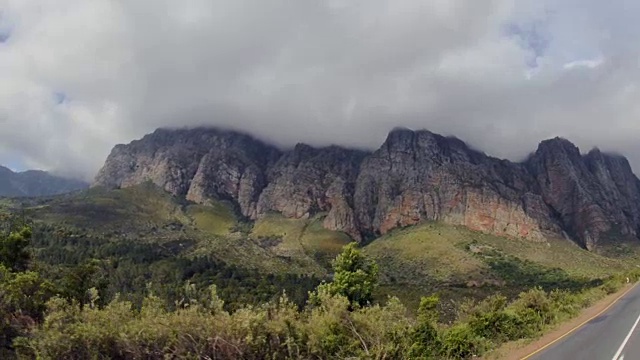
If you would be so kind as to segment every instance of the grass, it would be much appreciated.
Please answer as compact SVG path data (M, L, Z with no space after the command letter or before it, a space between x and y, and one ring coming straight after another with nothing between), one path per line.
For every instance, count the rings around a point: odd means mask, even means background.
M375 240L364 248L365 253L373 258L380 264L381 274L385 282L407 284L428 284L436 282L458 282L484 278L489 275L489 267L466 251L462 245L468 241L471 234L467 234L453 227L435 223L428 223L405 229L396 230L380 238Z
M503 252L517 257L523 260L528 260L547 267L556 267L562 269L572 276L583 276L591 278L601 277L628 270L634 266L632 259L610 258L582 249L570 240L562 239L551 239L543 243L532 242L520 239L511 239L483 234L477 234L473 239L477 240L477 243L491 246ZM471 232L464 228L463 232Z
M454 282L493 279L499 279L505 274L495 270L489 263L483 256L477 256L478 249L490 249L496 253L509 255L523 262L536 264L540 267L550 269L557 268L574 277L598 278L631 269L634 263L626 259L608 258L582 249L568 240L560 239L551 239L543 244L524 240L504 238L472 231L463 227L446 225L441 223L426 223L412 227L394 231L374 241L363 249L381 264L382 274L388 282L408 283Z
M250 235L252 239L276 238L280 240L277 244L271 248L274 253L283 256L297 259L309 266L309 270L316 274L326 274L330 264L330 260L339 254L343 246L352 241L347 235L339 232L328 230L322 227L322 216L318 216L312 219L288 219L279 214L269 214L256 222Z
M211 205L212 206L194 205L186 206L186 212L194 221L195 226L202 231L212 234L222 236L229 235L231 228L238 222L231 207L223 202L218 202Z
M635 268L635 257L617 258L608 258L582 249L565 239L551 239L543 243L537 243L524 240L504 238L476 232L460 226L452 226L440 223L425 223L411 227L397 229L375 240L362 249L379 264L382 283L377 295L381 299L389 295L399 296L408 309L416 309L421 296L438 293L441 299L440 306L445 322L452 321L461 302L467 299L478 301L492 294L501 293L511 299L515 298L520 292L538 286L547 290L558 288L576 291L598 285L598 281L608 276Z
M280 256L269 249L265 249L251 239L238 234L226 236L210 236L201 234L195 246L185 256L191 257L206 256L211 256L219 258L230 264L249 269L257 269L269 273L291 273L302 274L307 273L317 274L322 273L321 269L311 268L309 264L296 258Z
M181 210L181 206L168 194L149 184L144 184L139 186L109 191L97 188L70 195L28 200L21 204L26 216L35 220L51 223L61 223L80 228L87 228L93 231L104 232L115 231L129 233L144 231L149 231L154 228L161 228L173 223L182 223L188 220Z

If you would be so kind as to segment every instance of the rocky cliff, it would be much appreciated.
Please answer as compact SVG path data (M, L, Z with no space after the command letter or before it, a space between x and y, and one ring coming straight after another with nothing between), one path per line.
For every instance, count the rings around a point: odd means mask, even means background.
M627 160L621 156L605 154L596 149L583 156L571 142L559 138L543 141L537 150L525 162L515 163L490 157L469 147L458 139L444 137L427 131L393 130L379 150L368 152L337 147L314 148L302 143L285 152L244 134L208 128L175 130L161 129L127 145L116 145L93 185L115 188L151 181L171 193L204 205L213 199L227 199L236 204L239 212L248 218L255 219L274 211L293 218L305 218L324 212L324 227L345 232L358 240L383 234L395 228L415 224L424 220L438 220L490 233L539 241L551 236L567 236L589 250L607 241L636 240L640 226L640 182L633 173Z
M82 181L55 176L46 172L42 171L31 170L22 172L15 172L5 167L0 166L0 197L28 197L45 196L61 194L83 189L88 188L89 184Z
M423 220L439 220L453 224L464 225L473 229L498 234L541 240L547 235L560 233L560 227L553 218L552 211L544 201L536 183L523 165L492 158L469 148L460 140L444 137L425 131L396 130L391 132L382 147L365 159L361 167L355 191L357 219L363 231L374 234L386 232L396 227L411 225Z

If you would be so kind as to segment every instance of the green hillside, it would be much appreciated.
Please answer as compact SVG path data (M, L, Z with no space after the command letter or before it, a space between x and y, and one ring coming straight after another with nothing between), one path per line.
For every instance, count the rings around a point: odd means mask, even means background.
M480 299L498 292L512 299L521 292L536 286L549 290L556 288L571 289L584 287L599 279L634 268L636 257L628 256L624 259L609 258L581 249L572 242L564 239L553 239L540 243L517 239L511 239L475 232L460 226L452 226L440 223L427 223L416 226L397 230L377 239L362 249L380 265L382 287L380 295L399 294L410 308L416 308L420 297L438 292L451 312L465 298Z
M150 184L128 188L109 191L97 188L76 194L38 199L0 201L0 208L22 216L33 222L36 234L32 249L39 259L52 266L81 263L91 258L106 262L129 262L140 274L137 284L144 287L144 282L172 282L177 288L179 282L194 279L203 284L211 283L211 278L222 272L233 278L227 267L268 278L290 276L313 277L309 285L329 276L331 261L351 239L345 234L322 228L323 213L309 219L287 219L278 214L270 214L252 223L235 213L232 205L222 202L199 206L173 197ZM462 298L480 299L496 292L512 297L522 291L535 286L568 288L584 286L591 281L635 266L635 256L608 258L581 249L568 240L554 239L541 243L497 237L439 223L424 223L408 228L395 230L365 245L362 251L379 263L381 287L377 294L382 299L388 294L399 295L412 309L421 296L437 292L450 303L451 313ZM222 267L217 270L203 268L183 270L203 261L211 261ZM278 292L278 285L271 284L270 295ZM115 276L114 270L110 269L110 276Z

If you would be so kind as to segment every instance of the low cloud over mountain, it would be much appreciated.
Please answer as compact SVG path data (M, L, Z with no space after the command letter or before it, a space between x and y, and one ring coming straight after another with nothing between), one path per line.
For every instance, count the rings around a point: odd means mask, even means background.
M0 160L20 161L26 165L91 179L114 144L127 142L161 126L213 125L243 130L286 147L300 140L315 145L335 144L374 149L393 126L404 126L455 135L492 155L522 160L539 140L560 135L570 139L582 148L599 147L628 155L636 170L640 167L639 88L640 27L633 16L640 12L640 3L629 0L606 3L594 0L499 0L367 1L316 0L252 2L240 0L131 1L89 0L46 1L0 0Z

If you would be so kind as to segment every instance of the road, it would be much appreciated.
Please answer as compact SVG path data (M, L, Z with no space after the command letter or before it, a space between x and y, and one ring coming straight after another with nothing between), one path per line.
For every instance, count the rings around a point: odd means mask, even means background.
M640 360L640 285L637 285L604 313L590 321L561 340L527 359L546 360Z

